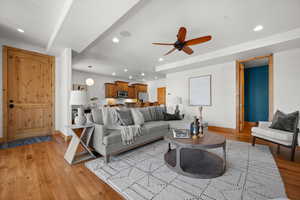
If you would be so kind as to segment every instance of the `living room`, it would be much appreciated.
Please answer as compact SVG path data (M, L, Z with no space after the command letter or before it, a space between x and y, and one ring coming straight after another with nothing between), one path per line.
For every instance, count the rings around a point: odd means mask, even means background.
M31 1L3 0L0 5L1 87L0 148L0 199L205 199L300 199L300 154L299 117L300 103L299 84L300 65L300 4L299 0L273 1L269 0L242 2L234 0L224 1L194 0L190 1L126 0L121 1L77 0Z

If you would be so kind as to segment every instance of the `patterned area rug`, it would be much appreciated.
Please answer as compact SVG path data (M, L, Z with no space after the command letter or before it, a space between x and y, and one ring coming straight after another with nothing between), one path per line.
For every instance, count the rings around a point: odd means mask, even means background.
M167 149L167 143L162 140L125 153L112 158L112 161L106 166L103 159L103 157L85 163L86 167L102 180L108 184L127 199L134 200L217 200L262 200L282 197L286 197L284 186L278 169L268 147L261 145L257 145L253 147L248 143L227 140L227 169L224 175L220 177L212 179L198 179L186 177L175 173L165 166L163 156ZM221 156L222 148L213 151Z
M10 148L14 148L14 147L26 145L42 142L51 141L51 136L39 136L41 137L37 137L22 139L6 143L0 144L0 149Z

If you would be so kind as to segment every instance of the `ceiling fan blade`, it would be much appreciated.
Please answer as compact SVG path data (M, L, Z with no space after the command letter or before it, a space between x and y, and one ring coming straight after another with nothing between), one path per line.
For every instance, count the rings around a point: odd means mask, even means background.
M186 33L187 31L185 27L180 27L179 31L178 32L177 37L178 41L183 42L185 41Z
M194 45L206 42L212 39L212 37L210 36L205 36L203 37L197 38L186 41L186 45L191 46L189 45Z
M168 52L165 54L163 55L165 56L171 53L177 49L175 48L172 49Z
M151 44L158 45L175 45L172 43L153 43Z
M184 46L182 50L189 55L190 55L194 52L193 51L190 47L186 46Z

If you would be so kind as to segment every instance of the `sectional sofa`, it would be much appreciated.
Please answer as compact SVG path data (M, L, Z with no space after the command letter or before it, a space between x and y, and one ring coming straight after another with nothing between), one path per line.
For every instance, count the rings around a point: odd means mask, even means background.
M144 121L145 121L141 127L142 134L136 138L135 142L131 144L126 144L126 145L122 143L121 132L119 125L112 121L112 119L108 116L112 113L110 109L117 109L115 108L103 108L107 111L105 113L102 109L102 112L103 121L99 120L94 120L95 125L95 129L92 140L91 144L94 149L100 154L104 157L106 162L109 162L110 156L115 155L120 153L154 141L163 138L168 132L170 127L178 121L164 121L162 113L161 113L155 117L152 111L153 107L147 107L145 108L131 108L134 109L139 109L143 112ZM93 113L93 118L96 119L95 113Z

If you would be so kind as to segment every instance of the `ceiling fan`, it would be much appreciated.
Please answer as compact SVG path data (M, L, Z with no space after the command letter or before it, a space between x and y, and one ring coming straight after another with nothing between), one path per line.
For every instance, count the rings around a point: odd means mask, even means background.
M180 27L180 28L177 35L177 41L174 43L153 43L151 44L158 45L171 45L175 47L165 54L164 54L165 56L171 53L177 49L177 50L181 51L181 50L190 55L194 52L193 51L189 46L195 45L209 41L212 37L210 35L197 38L185 41L186 33L187 31L185 27Z

